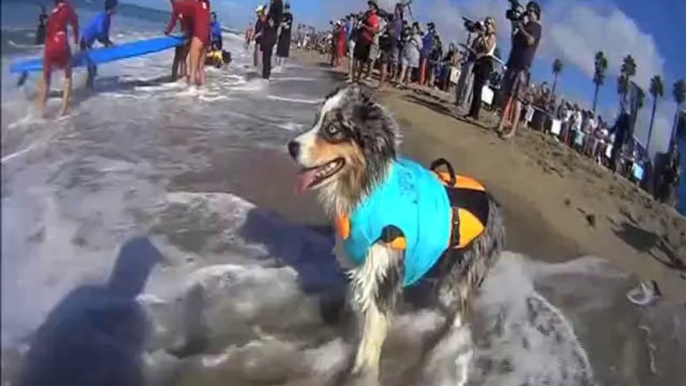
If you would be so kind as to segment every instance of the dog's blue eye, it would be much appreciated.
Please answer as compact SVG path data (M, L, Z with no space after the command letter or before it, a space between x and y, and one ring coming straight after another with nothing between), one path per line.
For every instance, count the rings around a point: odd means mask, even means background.
M334 125L328 125L325 130L327 135L332 136L336 136L340 132L339 128Z

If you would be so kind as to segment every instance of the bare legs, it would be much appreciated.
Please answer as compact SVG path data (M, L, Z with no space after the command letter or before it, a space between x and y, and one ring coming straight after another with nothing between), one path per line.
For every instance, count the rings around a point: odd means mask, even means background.
M208 48L205 44L202 48L201 53L200 59L198 65L198 70L197 68L198 74L198 83L196 83L200 86L205 85L206 81L205 62L206 60Z
M206 48L202 41L196 37L192 38L189 55L190 60L187 79L188 85L203 85L205 80L204 61L206 54Z
M172 70L172 80L175 81L180 77L184 77L187 76L187 59L189 47L188 45L184 45L176 48L175 53Z
M520 118L521 112L521 103L515 96L510 96L505 106L497 131L504 138L510 138L516 134L516 132ZM504 130L506 123L508 119L511 126L510 130L506 133Z
M65 68L64 90L63 93L63 102L61 110L59 115L64 115L68 108L70 102L72 87L72 69L70 66ZM47 97L47 92L45 94Z
M51 84L51 78L52 72L50 68L45 68L39 86L38 110L42 116L44 114L50 88ZM65 74L62 109L60 111L60 115L64 115L68 109L71 96L72 82L72 71L71 67L65 67Z
M51 81L51 69L48 67L44 67L43 75L40 81L39 88L38 109L40 114L43 115L46 107Z

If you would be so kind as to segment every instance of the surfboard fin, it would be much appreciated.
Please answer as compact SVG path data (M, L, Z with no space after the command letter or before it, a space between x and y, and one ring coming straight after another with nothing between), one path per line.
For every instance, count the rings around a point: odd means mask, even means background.
M19 78L17 83L17 87L19 87L23 86L28 78L29 73L25 71L26 72L22 72L21 76Z

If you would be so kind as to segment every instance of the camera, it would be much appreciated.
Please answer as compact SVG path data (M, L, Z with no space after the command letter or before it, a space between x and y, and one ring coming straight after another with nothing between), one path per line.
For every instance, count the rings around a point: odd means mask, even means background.
M510 9L507 10L505 14L506 18L512 22L518 22L522 21L525 15L524 8L517 0L508 0L510 4Z
M464 22L464 26L467 31L471 33L474 33L479 32L484 30L484 25L480 22L475 22L465 17L462 17L462 18Z

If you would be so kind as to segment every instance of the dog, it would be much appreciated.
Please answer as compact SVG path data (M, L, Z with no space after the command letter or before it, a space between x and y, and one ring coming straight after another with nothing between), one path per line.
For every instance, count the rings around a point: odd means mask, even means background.
M470 178L456 175L447 161L440 159L431 164L431 170L398 155L400 136L396 120L360 85L351 85L334 91L326 97L311 129L288 143L288 152L301 169L298 175L300 190L316 190L321 204L336 225L336 253L338 258L353 267L349 272L352 306L359 326L357 347L351 374L359 379L378 381L381 351L396 311L396 305L404 289L414 286L423 280L429 280L434 304L446 317L444 332L454 327L461 328L471 295L479 286L497 259L505 243L505 231L498 204L480 183ZM470 356L464 362L464 382ZM448 171L438 171L444 166Z
M213 66L216 68L221 68L228 65L232 62L232 57L230 52L224 50L220 50L216 49L217 50L210 50L207 55L205 62L205 66Z

